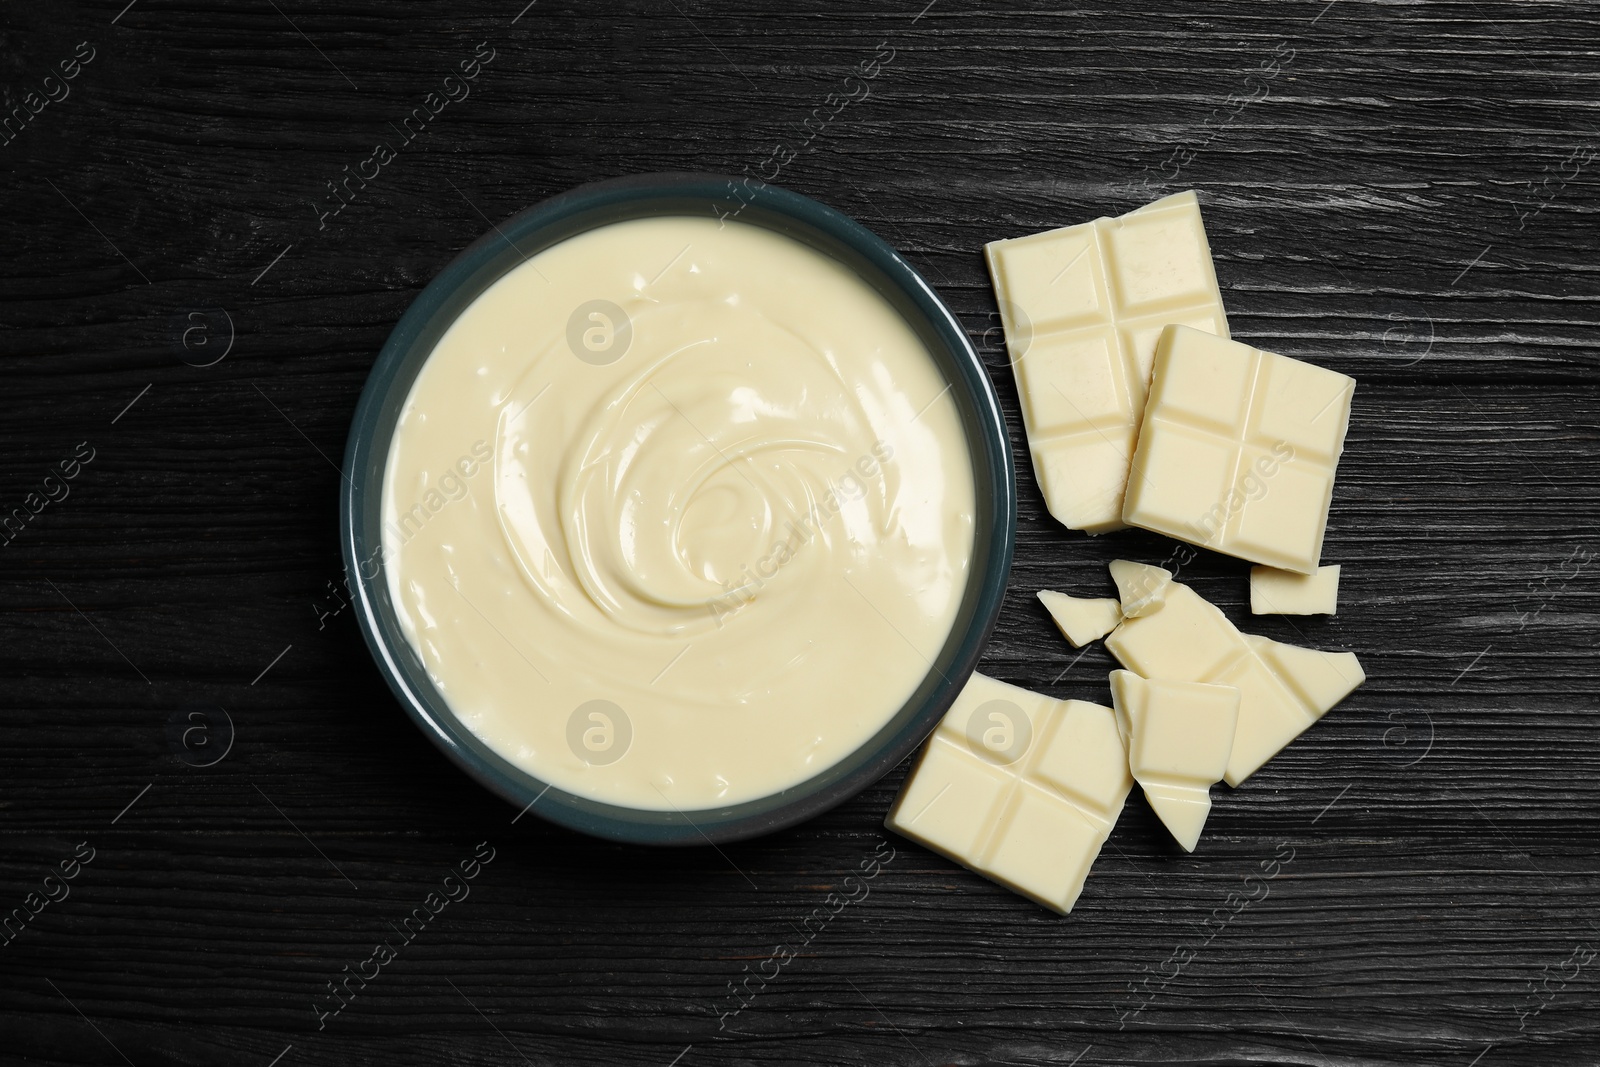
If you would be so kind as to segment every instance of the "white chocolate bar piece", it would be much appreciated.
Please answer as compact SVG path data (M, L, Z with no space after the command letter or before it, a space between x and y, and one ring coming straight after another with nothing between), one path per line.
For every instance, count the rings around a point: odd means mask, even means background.
M1110 679L1118 723L1128 742L1132 775L1143 788L1148 802L1184 850L1192 853L1211 809L1210 787L1223 778L1231 752L1239 713L1240 693L1236 687L1141 678L1127 670L1111 671Z
M1037 595L1066 639L1075 647L1080 647L1105 636L1122 621L1122 608L1118 600L1107 598L1080 598L1049 590L1041 590Z
M1098 533L1121 528L1129 467L1149 383L1156 341L1164 325L1177 322L1227 338L1228 328L1195 193L1191 191L1164 198L1128 214L988 244L985 253L998 302L1035 471L1051 514L1069 528Z
M1109 563L1109 570L1118 590L1122 613L1126 617L1138 617L1153 612L1162 605L1167 587L1173 577L1172 572L1160 567L1118 559Z
M1251 610L1253 614L1291 614L1295 615L1336 614L1341 565L1320 566L1311 576L1262 566L1252 567L1250 573Z
M1059 913L1070 912L1132 786L1127 756L1112 709L1078 700L1060 701L975 673L933 734L885 821L886 826Z
M1151 387L1133 458L1123 517L1130 524L1269 566L1309 574L1318 567L1337 465L1348 427L1354 380L1346 375L1175 324L1164 331L1157 346Z
M1106 647L1124 667L1143 677L1233 686L1240 691L1238 723L1224 779L1232 787L1240 784L1366 679L1355 654L1317 651L1240 633L1220 610L1176 580L1168 585L1164 606L1149 615L1124 621L1106 640Z

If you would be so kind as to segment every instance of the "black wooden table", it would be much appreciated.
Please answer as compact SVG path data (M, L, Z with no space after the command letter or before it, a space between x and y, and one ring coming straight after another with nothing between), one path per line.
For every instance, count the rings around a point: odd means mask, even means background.
M1110 4L672 0L418 4L90 0L6 5L0 17L4 229L0 287L3 737L0 741L0 909L13 918L0 949L0 1062L33 1064L981 1064L1591 1064L1600 1062L1600 655L1596 344L1600 344L1600 12L1581 2ZM1020 414L980 253L983 242L1124 211L1168 191L1199 189L1235 336L1360 379L1324 557L1346 568L1337 618L1249 618L1244 564L1201 553L1179 575L1258 633L1361 655L1368 684L1239 790L1222 790L1198 853L1182 855L1140 800L1131 800L1073 915L1058 918L882 830L903 767L844 807L791 831L727 848L657 852L587 840L517 814L451 767L396 707L337 597L336 468L361 383L389 329L429 278L492 222L584 180L659 169L774 175L777 182L850 212L907 254L941 290L982 348L1021 451ZM1106 700L1104 650L1078 655L1060 640L1032 594L1043 586L1102 596L1114 556L1161 562L1172 543L1136 532L1090 540L1050 521L1021 452L1021 528L1010 594L984 670L1055 695ZM465 861L478 873L343 1006L327 994ZM828 895L870 856L889 857L863 897L834 912ZM395 151L372 180L344 185L381 143ZM843 79L887 53L864 98Z

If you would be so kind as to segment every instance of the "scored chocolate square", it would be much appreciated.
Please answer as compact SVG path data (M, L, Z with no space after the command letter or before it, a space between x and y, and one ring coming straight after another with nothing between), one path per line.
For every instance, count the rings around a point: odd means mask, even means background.
M1081 701L1059 701L975 673L934 733L886 819L885 825L1058 912L1070 912L1132 786L1125 745L1119 734L1112 709Z
M1120 528L1130 461L1146 397L1156 342L1165 325L1178 323L1226 337L1228 328L1195 193L1191 191L1164 198L1128 214L986 245L986 259L998 299L1010 362L1018 385L1030 452L1051 515L1068 527L1098 533Z
M1354 379L1337 372L1174 324L1163 332L1156 351L1151 388L1139 433L1123 515L1126 523L1273 567L1309 575L1319 564L1336 470L1348 426Z

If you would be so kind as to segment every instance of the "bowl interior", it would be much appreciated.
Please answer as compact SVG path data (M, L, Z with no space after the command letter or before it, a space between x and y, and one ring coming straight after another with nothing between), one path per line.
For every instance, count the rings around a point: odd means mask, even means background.
M543 202L500 224L464 251L429 284L400 320L378 357L359 402L346 452L341 518L342 549L362 632L384 676L410 716L457 764L512 804L560 824L601 837L651 844L698 844L756 836L806 819L864 789L918 746L948 708L973 669L999 612L1011 560L1016 519L1013 468L1004 422L987 375L958 322L914 269L870 231L817 201L771 186L750 187L716 175L643 175L585 186ZM976 509L973 554L968 584L950 636L917 691L877 733L842 762L788 789L742 804L691 810L643 811L592 800L551 786L505 760L455 718L404 635L391 600L382 552L381 512L384 469L399 413L419 371L448 327L483 291L528 257L586 230L631 219L662 215L711 217L766 228L798 240L846 266L879 292L914 329L950 383L972 457Z

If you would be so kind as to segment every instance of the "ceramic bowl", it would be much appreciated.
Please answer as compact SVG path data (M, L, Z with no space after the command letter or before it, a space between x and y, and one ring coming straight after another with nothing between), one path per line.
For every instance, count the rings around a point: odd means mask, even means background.
M401 318L376 360L358 404L345 455L341 523L342 550L362 631L379 669L408 715L463 770L516 807L581 832L615 840L658 845L701 844L753 837L798 823L859 793L916 749L946 712L976 664L1000 609L1012 557L1016 519L1014 472L1005 426L991 383L962 326L925 280L891 247L860 224L813 199L769 185L752 187L715 174L650 174L586 185L544 201L497 225L453 260L421 293ZM969 580L953 629L927 676L905 705L870 739L841 761L803 782L755 801L685 812L636 810L588 799L551 786L502 758L455 717L402 631L391 599L382 553L381 511L384 468L400 410L421 368L446 330L469 304L525 258L590 229L636 218L666 215L716 217L767 228L802 242L848 267L886 298L918 334L950 383L972 458L976 506L974 548Z

